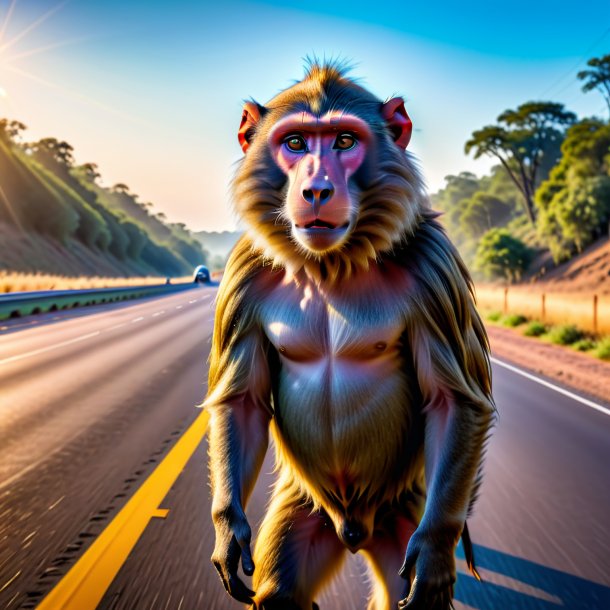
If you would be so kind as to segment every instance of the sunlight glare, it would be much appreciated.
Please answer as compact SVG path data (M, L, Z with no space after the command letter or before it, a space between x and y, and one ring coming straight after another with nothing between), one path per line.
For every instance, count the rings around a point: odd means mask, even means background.
M17 44L21 40L27 36L31 32L37 28L58 11L68 2L65 0L49 10L37 19L31 23L18 34L6 43L0 46L0 51L5 51Z
M18 0L12 0L8 11L0 23L0 67L4 70L12 72L22 77L54 90L64 97L73 99L135 123L148 124L138 118L106 105L78 92L67 89L59 84L40 77L28 70L19 67L15 63L50 51L89 40L90 36L80 36L76 38L60 40L42 45L26 45L26 48L16 48L19 42L30 39L32 33L67 4L69 0L61 1L30 23L18 33L5 41L9 22ZM0 86L0 100L10 100L9 95L6 89ZM11 97L17 95L13 89ZM15 47L14 52L8 52Z

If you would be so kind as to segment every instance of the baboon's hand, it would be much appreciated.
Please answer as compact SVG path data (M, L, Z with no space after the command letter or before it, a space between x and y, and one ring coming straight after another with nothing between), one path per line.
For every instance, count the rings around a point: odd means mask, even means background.
M225 509L212 512L216 535L216 544L211 560L218 572L225 588L232 597L243 603L251 603L255 593L247 587L237 575L239 560L241 556L243 572L248 576L253 574L255 567L252 559L250 547L251 535L251 530L242 508L232 506Z
M420 533L416 529L409 542L404 563L400 571L400 576L411 582L410 594L398 604L399 610L448 610L452 609L453 592L456 575L454 552L455 545L452 540L446 538L442 541Z

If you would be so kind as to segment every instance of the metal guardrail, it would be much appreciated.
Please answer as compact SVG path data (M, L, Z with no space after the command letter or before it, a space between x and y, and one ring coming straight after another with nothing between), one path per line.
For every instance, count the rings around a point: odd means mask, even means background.
M88 305L107 303L158 295L163 294L170 294L195 288L199 285L192 283L183 283L181 284L166 284L117 288L90 289L80 290L61 290L26 292L20 292L0 294L0 320L15 317Z

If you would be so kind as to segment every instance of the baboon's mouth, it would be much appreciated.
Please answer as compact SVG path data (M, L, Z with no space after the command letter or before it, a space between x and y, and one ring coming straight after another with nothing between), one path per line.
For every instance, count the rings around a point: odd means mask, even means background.
M293 224L293 231L298 240L309 249L318 252L323 252L332 249L342 243L349 229L350 224L349 221L341 225L335 224L320 219L319 218L302 225Z
M312 221L304 225L305 229L315 228L326 229L335 229L336 225L318 218L317 218Z
M346 229L349 225L349 221L345 222L344 224L339 227L337 225L321 219L317 218L312 221L302 226L297 225L296 224L297 228L312 229L322 229L333 230L338 228L342 229Z

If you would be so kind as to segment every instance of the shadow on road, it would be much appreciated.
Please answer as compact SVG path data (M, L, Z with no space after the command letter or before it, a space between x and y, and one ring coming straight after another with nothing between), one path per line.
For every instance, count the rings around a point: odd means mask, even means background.
M483 546L474 545L477 565L481 569L483 582L478 582L467 573L459 573L456 589L455 598L469 608L480 610L555 610L561 608L567 610L608 610L610 606L610 588L579 577ZM457 554L458 559L464 559L463 550L460 544Z

